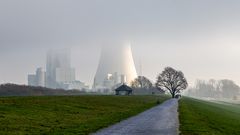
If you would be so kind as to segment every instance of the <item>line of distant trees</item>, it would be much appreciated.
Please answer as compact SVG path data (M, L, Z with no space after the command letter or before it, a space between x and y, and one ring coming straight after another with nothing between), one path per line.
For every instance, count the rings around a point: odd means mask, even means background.
M78 95L86 93L83 89L83 91L75 90L69 90L57 89L53 89L42 87L29 86L25 85L9 84L3 84L1 85L0 86L0 96L36 96L53 95Z
M208 81L201 80L197 80L195 86L188 89L188 90L185 94L188 96L203 98L213 98L218 99L222 98L231 99L237 99L240 95L240 88L234 81L226 79L220 80L216 80L212 79Z
M153 94L156 92L161 94L167 92L171 94L172 98L174 98L177 96L181 96L181 92L187 88L188 86L188 84L183 72L173 69L175 68L170 67L166 67L157 77L156 83L154 84L147 78L143 76L140 76L134 80L131 84L131 86L134 90L134 93L145 93L150 92Z

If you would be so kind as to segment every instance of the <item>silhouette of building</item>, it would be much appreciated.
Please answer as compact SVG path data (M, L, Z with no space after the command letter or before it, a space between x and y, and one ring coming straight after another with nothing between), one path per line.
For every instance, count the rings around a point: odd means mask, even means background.
M41 68L37 68L36 72L37 73L28 75L28 85L33 86L38 86L45 87L45 71Z
M34 74L29 74L28 77L28 85L31 86L36 86L37 85L36 82L36 75Z
M62 84L67 83L69 83L75 81L75 69L71 67L70 52L70 50L66 49L64 50L52 50L47 53L46 73L46 87L51 88L62 88Z
M56 89L58 88L67 90L72 89L80 90L84 89L85 90L89 90L89 86L88 86L84 83L75 79L75 69L71 67L70 49L64 49L60 50L51 50L47 52L46 67L46 72L41 68L37 69L35 74L29 74L28 77L28 85L33 86L39 86Z
M115 90L116 93L114 94L119 95L128 95L132 94L133 90L133 89L128 86L124 84L119 87L115 89Z

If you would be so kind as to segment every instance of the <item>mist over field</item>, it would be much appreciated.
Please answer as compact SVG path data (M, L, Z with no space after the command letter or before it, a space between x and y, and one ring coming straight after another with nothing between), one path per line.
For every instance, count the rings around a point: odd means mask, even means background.
M185 95L188 96L210 100L212 99L219 100L224 100L229 101L233 100L234 101L239 100L240 96L240 88L234 81L225 79L221 80L217 80L211 79L207 81L201 80L197 80L195 84L196 85L187 89L189 90L185 92Z
M71 48L71 61L72 65L76 70L76 79L86 83L91 86L93 83L99 60L102 46L106 44L111 44L111 46L116 46L116 42L128 41L131 43L136 70L153 81L156 81L156 77L167 65L183 71L188 81L190 86L194 87L194 83L196 79L207 80L213 78L217 80L226 79L233 80L236 85L240 85L240 63L238 62L240 46L239 47L240 23L240 2L236 0L227 1L225 0L203 0L199 1L185 0L181 1L175 0L169 1L147 0L133 0L129 1L125 0L117 1L105 0L101 1L95 0L91 1L59 0L43 0L39 1L25 0L20 1L16 0L10 1L0 1L0 84L7 83L27 84L27 74L35 72L36 67L41 67L45 68L46 60L46 54L49 49L56 49Z
M132 135L144 134L149 135L161 134L178 135L240 135L240 129L240 12L240 0L0 0L0 135L25 134L60 134L107 135L111 134Z

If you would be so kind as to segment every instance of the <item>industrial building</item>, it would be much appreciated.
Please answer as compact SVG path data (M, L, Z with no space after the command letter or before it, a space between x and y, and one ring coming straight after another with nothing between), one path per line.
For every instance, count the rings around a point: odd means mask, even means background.
M89 87L82 82L75 79L75 69L71 67L70 49L62 49L60 50L52 50L48 51L47 55L46 66L46 72L41 68L37 68L36 74L32 74L28 75L28 85L35 86L39 86L56 89L80 89L78 90L85 89L89 89Z
M45 71L41 68L37 68L36 72L37 73L28 75L28 85L33 86L38 86L45 87Z

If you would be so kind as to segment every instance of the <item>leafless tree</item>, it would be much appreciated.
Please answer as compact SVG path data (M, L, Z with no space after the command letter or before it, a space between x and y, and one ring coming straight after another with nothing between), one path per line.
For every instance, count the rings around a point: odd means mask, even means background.
M131 87L134 88L140 88L149 89L153 87L153 85L151 81L147 78L143 76L138 76L138 78L137 78L131 83Z
M162 73L158 75L157 79L156 86L159 90L169 91L173 99L177 94L180 94L182 90L186 89L188 85L186 78L185 78L183 73L180 71L178 71L170 67L166 67Z

